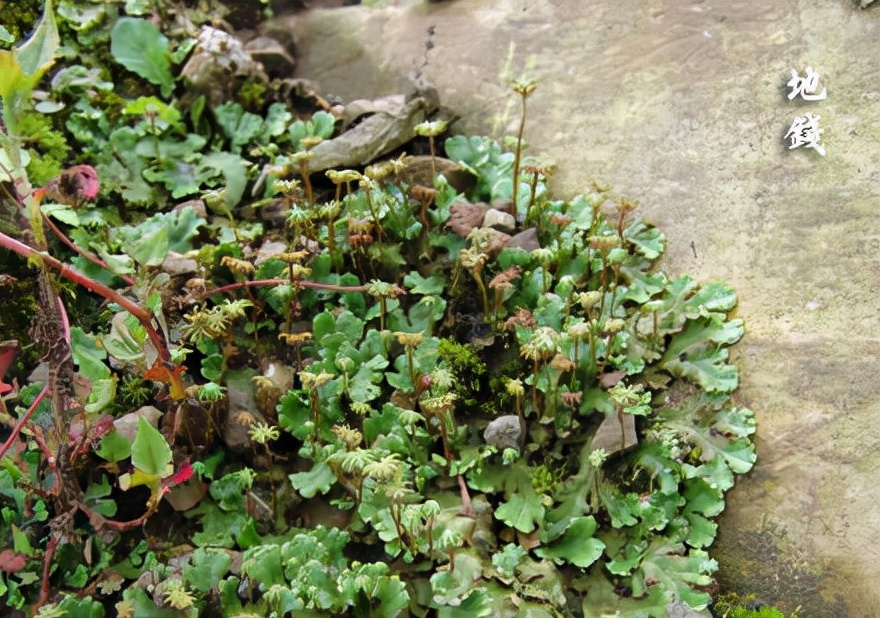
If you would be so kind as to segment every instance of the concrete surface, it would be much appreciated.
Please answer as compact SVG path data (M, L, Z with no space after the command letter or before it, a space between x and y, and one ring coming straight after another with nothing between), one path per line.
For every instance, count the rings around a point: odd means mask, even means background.
M400 92L405 75L418 75L437 87L444 104L462 116L457 131L512 134L519 104L504 81L526 73L541 83L530 99L526 136L533 149L559 164L554 183L558 195L571 196L596 179L639 201L641 215L657 223L669 239L665 269L706 281L722 279L736 287L749 332L735 354L743 372L739 400L754 410L759 420L759 465L733 490L713 555L722 562L721 585L800 611L801 618L866 618L880 615L880 355L880 9L861 10L849 0L547 0L463 0L433 4L415 0L388 7L358 7L306 13L280 24L298 41L298 75L319 81L322 91L350 99ZM794 118L809 111L819 115L826 157L805 148L790 150L783 138ZM792 68L803 76L808 65L817 70L828 99L812 103L787 100Z

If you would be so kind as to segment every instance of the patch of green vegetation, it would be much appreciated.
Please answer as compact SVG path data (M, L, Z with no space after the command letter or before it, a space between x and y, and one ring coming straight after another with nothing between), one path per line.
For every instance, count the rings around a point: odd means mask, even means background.
M297 110L256 87L240 102L216 104L187 92L177 66L194 41L169 19L180 6L115 3L122 16L61 10L76 34L70 48L91 41L89 53L61 65L48 97L64 121L53 125L32 110L34 89L62 48L51 10L34 33L35 45L1 53L11 76L0 84L4 107L0 146L12 178L10 196L29 233L0 232L0 247L29 259L43 290L16 303L58 336L36 335L50 370L8 400L19 447L2 452L0 536L7 540L0 589L9 607L42 606L44 613L95 615L112 606L118 615L497 616L617 615L660 618L671 601L705 609L717 564L709 555L726 492L755 463L753 415L730 399L739 382L728 349L743 336L743 320L730 316L738 301L729 286L671 277L658 268L666 242L660 230L634 216L634 203L599 187L571 199L551 199L544 167L522 152L527 99L537 84L516 82L522 113L512 151L483 136L455 136L440 142L445 122L421 121L410 132L426 139L431 163L418 182L401 181L414 163L406 157L318 174L308 164L324 144L341 139L335 117L322 109ZM459 192L440 171L451 166L474 177L473 187ZM485 221L485 203L512 233L531 239L518 245ZM279 215L276 227L256 216L270 207ZM48 178L68 156L83 162ZM85 306L62 312L74 291ZM23 144L49 159L35 166Z
M774 607L759 602L754 595L748 595L742 596L732 593L723 595L716 600L712 608L714 614L719 618L797 618L798 612L796 611L789 615Z

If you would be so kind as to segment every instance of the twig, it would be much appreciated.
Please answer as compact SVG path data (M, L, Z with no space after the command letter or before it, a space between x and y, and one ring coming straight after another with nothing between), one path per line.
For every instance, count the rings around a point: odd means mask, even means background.
M236 289L253 287L272 286L291 283L286 279L266 279L264 280L245 281L233 283L208 290L200 295L206 297ZM369 286L365 285L353 286L348 286L315 282L306 280L297 280L293 283L298 286L313 289L333 291L343 293L351 293L366 292Z
M60 241L76 253L88 261L106 270L110 270L106 262L92 252L83 249L79 247L74 243L54 224L49 217L43 214L43 221L53 232L58 237ZM127 275L112 273L133 287L135 283L133 278Z
M43 559L40 595L33 608L34 613L48 601L50 590L49 580L51 572L51 566L55 551L59 542L58 537L52 534L47 544L47 547Z
M6 441L0 449L0 460L5 455L8 450L15 441L23 428L28 422L34 411L48 392L48 387L44 387L39 393L31 405L25 413L19 420L13 428L9 436Z

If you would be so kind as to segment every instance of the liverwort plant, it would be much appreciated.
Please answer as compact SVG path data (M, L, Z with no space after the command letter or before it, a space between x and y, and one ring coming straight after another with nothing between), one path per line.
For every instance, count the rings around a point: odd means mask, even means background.
M9 295L11 307L40 316L31 348L40 348L47 371L25 379L37 358L11 369L21 388L2 395L12 431L0 461L0 534L10 548L0 553L0 590L5 606L74 615L166 615L441 616L665 616L671 602L705 608L717 564L708 556L727 489L754 465L754 416L731 398L739 377L728 350L745 332L730 287L666 275L658 268L666 238L635 214L635 204L594 183L585 195L550 200L547 178L552 167L523 155L526 107L535 82L515 84L522 111L511 150L481 136L438 138L449 127L420 113L405 131L428 139L432 168L416 157L351 162L318 178L319 154L340 145L335 108L311 93L291 93L258 75L243 77L240 101L219 101L177 74L188 56L206 46L172 23L214 24L201 5L158 2L152 19L140 4L114 0L111 11L76 12L66 0L62 14L72 32L57 80L42 82L59 44L51 2L32 39L0 53L3 114L0 166L16 225L1 220L0 245L14 258L0 282L32 293ZM38 122L55 139L26 140L37 84L56 110ZM478 220L489 207L514 214L513 230L488 229ZM32 163L59 141L51 157L63 172ZM246 62L229 36L223 56ZM458 190L451 177L455 168L473 180ZM15 338L28 341L27 324Z

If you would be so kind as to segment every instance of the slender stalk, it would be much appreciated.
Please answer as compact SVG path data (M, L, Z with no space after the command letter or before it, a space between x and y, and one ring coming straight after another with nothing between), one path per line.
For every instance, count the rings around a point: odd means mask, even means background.
M0 460L3 457L15 441L23 428L27 424L33 413L39 404L48 393L48 388L46 385L40 392L24 414L15 425L5 443L0 448Z
M480 270L477 268L472 269L472 274L479 289L480 290L484 314L487 319L490 314L490 310L487 291L482 279Z
M243 281L233 283L208 290L202 294L206 297L236 289L253 287L272 286L290 283L289 279L266 279L264 280ZM354 293L367 291L368 286L364 285L358 286L347 286L315 282L299 279L294 283L298 286L313 289L332 291L343 293L353 292Z
M68 238L51 220L48 216L43 215L43 221L52 231L60 241L80 256L92 263L106 270L110 270L108 266L103 260L93 253L79 247ZM135 283L133 278L127 275L116 275L128 284L134 287Z
M56 271L65 278L115 303L133 315L142 325L162 360L170 361L170 354L167 345L152 324L152 316L149 312L111 288L83 275L67 265L45 252L41 252L5 234L0 231L0 246L10 250L26 258Z
M518 203L519 181L520 168L522 153L522 144L526 119L527 108L526 101L529 95L534 91L537 84L533 81L519 80L513 86L514 91L521 96L521 114L517 137L513 168L513 185L512 196L514 216L518 218Z
M310 179L310 174L308 170L307 159L302 159L299 164L300 174L303 180L303 185L305 190L307 203L310 207L314 205L314 197L312 185Z
M532 179L530 185L530 197L529 202L527 206L526 212L525 219L527 225L531 217L531 211L536 199L537 184L539 179L539 173L537 170L533 172ZM539 223L540 223L540 218L538 219Z
M522 143L526 118L526 100L528 95L523 91L520 92L522 101L520 122L517 137L517 142L515 152L513 168L513 184L512 195L513 209L515 216L518 215L518 202L519 176L521 160Z

